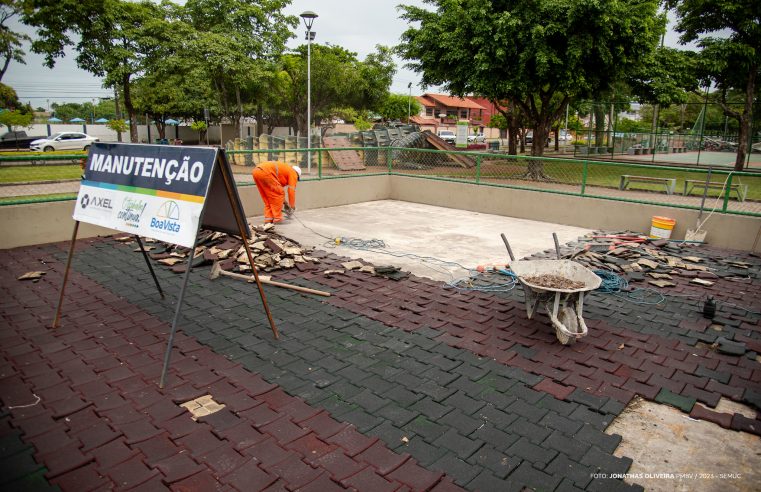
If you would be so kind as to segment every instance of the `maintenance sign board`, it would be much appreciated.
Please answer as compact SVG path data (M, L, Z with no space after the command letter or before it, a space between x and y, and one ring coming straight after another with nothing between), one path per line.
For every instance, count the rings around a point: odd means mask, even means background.
M193 247L218 156L218 150L213 148L109 143L94 143L91 147L73 216L75 220L89 223L124 232L153 238L187 247Z

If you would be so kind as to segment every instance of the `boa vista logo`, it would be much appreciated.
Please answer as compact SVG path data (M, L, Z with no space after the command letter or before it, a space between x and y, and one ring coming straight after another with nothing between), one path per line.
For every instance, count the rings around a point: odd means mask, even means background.
M163 203L158 209L154 217L151 218L150 224L150 228L156 230L164 232L179 233L181 225L178 221L180 217L180 209L178 204L175 201L169 200Z

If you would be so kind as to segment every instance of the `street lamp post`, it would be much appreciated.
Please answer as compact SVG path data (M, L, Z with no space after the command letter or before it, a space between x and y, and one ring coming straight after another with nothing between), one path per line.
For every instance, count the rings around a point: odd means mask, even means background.
M300 15L307 29L306 34L308 48L307 69L307 94L308 98L307 105L307 173L311 175L311 42L317 34L312 31L312 27L314 20L319 16L314 12L310 11L306 11L301 14Z

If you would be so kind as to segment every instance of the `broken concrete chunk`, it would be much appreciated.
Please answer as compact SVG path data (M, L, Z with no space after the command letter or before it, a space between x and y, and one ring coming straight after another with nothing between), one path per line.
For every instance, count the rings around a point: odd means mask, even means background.
M648 275L653 278L660 279L667 279L671 280L672 278L669 274L665 274L659 273L651 272L646 275Z
M283 258L285 259L281 259L278 263L279 266L283 268L292 268L295 266L295 262L293 259L289 258Z
M169 257L171 258L167 258L159 260L158 261L158 262L168 266L173 266L178 263L185 261L181 258L175 257Z
M703 261L703 259L699 257L693 256L686 256L682 258L684 259L683 260L689 261L694 263L698 263L702 261Z
M360 268L359 271L362 272L373 274L375 274L375 269L374 267L369 265L365 265Z
M292 246L288 246L284 248L284 253L287 255L295 256L296 255L301 255L303 251L301 248Z
M704 286L710 286L714 285L714 282L706 280L699 278L693 278L690 283L692 283Z
M144 246L142 250L139 247L134 249L133 251L135 252L139 252L143 251L143 250L147 252L152 250L155 248L152 246Z
M666 280L648 280L648 283L655 285L662 288L676 286L676 284L672 282L670 282Z
M284 251L282 246L282 242L271 239L268 238L268 239L264 241L265 246L275 253L281 253Z
M644 259L640 259L637 263L641 266L653 269L657 268L659 265L658 263L650 260Z
M363 265L361 262L357 261L349 261L351 262L346 262L341 264L341 265L344 269L349 270L360 269Z
M42 276L46 274L46 272L40 271L32 271L24 274L17 278L17 280L32 280L41 278Z
M342 274L346 273L345 272L344 270L326 270L322 273L325 275Z

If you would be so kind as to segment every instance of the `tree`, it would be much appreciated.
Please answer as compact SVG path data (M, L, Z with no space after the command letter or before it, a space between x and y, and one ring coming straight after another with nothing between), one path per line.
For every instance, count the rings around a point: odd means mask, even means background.
M25 64L24 54L26 53L21 49L22 42L30 40L29 36L23 33L15 32L10 30L8 23L12 18L18 16L22 11L22 2L15 0L0 0L0 79L1 81L11 61L15 61L21 64Z
M172 27L165 21L167 5L160 6L148 1L134 2L123 0L101 0L94 2L83 2L79 0L61 0L54 2L34 2L32 8L24 14L23 22L37 28L37 38L32 44L33 51L44 54L47 66L54 66L56 58L63 56L65 47L75 45L78 53L76 59L79 67L95 75L105 77L105 86L119 85L122 93L124 105L130 120L130 137L132 142L137 142L137 120L131 96L131 78L143 70L143 62L154 51L175 42Z
M23 112L20 110L13 110L11 111L4 111L0 112L0 125L5 125L9 131L13 131L13 127L23 127L27 128L31 126L34 117L33 112Z
M117 134L118 141L121 142L121 133L127 131L127 125L125 121L121 119L112 119L105 125L110 129L116 132Z
M16 91L11 87L7 85L0 83L0 109L8 109L12 110L21 107L22 105L18 98Z
M311 48L312 74L312 114L315 122L331 120L346 108L353 108L357 110L378 110L388 93L395 69L390 52L387 48L380 46L362 62L357 59L356 54L338 46L313 44ZM307 46L300 46L295 52L284 55L281 60L282 69L277 86L280 105L275 111L288 111L294 116L293 124L297 134L302 134L307 127L306 115L307 97Z
M384 120L389 121L396 120L403 121L407 121L408 114L413 116L419 114L421 110L421 106L417 100L405 94L389 94L385 101L383 101L378 109L378 112Z
M416 6L402 6L402 17L415 26L403 33L399 52L411 68L422 74L422 82L427 85L442 85L453 95L480 94L495 103L507 101L520 108L532 126L534 142L545 141L552 123L559 118L570 100L598 94L642 62L656 46L665 25L665 17L658 14L658 0L600 0L596 2L537 0L529 3L510 0L494 0L486 4L481 0L427 0L436 10L430 11ZM545 178L540 160L529 164L528 176L534 179ZM532 156L543 156L543 145L533 145Z
M675 8L677 15L676 30L681 33L680 42L685 43L696 41L701 50L698 56L696 71L703 86L714 86L716 90L713 98L723 109L725 115L736 120L739 124L738 149L734 169L743 170L750 144L753 106L757 91L757 79L761 63L761 9L757 0L672 0L671 6ZM732 108L729 102L728 95L733 88L743 93L743 109Z

